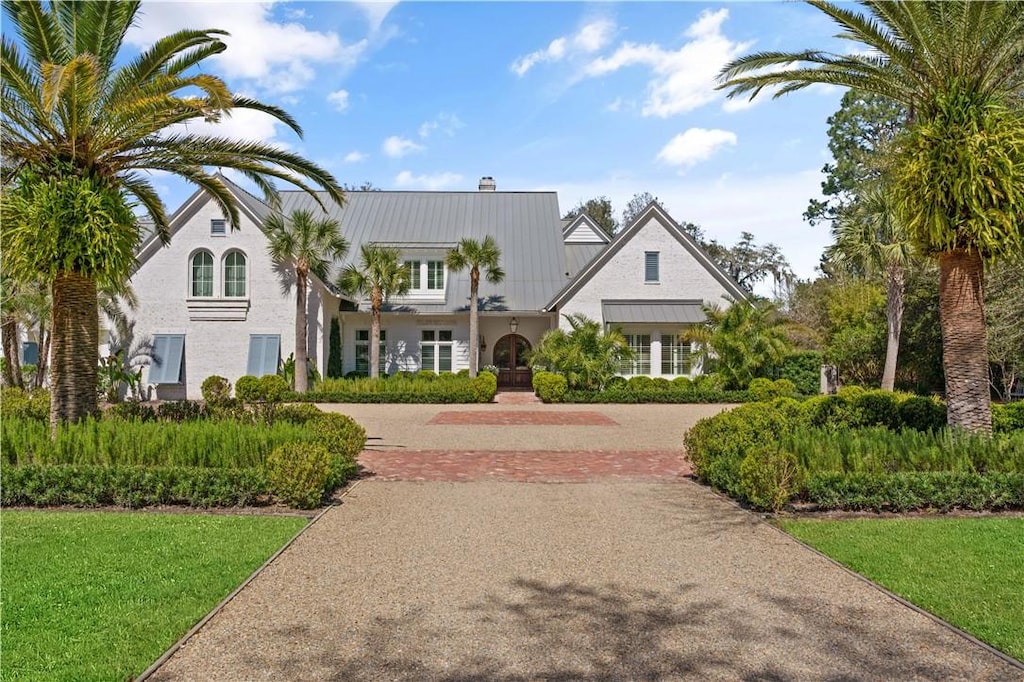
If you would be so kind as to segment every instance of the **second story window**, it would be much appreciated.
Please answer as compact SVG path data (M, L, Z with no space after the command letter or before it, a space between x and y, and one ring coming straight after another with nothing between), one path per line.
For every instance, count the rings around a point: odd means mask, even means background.
M191 262L191 274L190 297L213 297L213 280L214 276L213 263L213 257L209 252L201 251L193 255Z
M235 251L228 254L224 260L224 297L246 297L246 258L244 254L240 252Z
M445 290L446 268L444 260L439 259L435 260L411 259L403 262L409 275L410 287L409 296L413 297L442 298Z
M645 283L659 283L659 252L653 252L649 251L645 252L644 271L644 279Z
M444 285L445 267L443 261L427 261L427 290L444 290Z
M418 260L411 260L406 262L405 265L409 273L410 283L410 289L413 290L421 289L421 262Z

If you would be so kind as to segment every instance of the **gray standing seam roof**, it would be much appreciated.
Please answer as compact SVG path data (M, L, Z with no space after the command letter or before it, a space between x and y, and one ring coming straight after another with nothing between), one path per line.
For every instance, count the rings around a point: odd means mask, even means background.
M346 261L335 263L336 271L358 256L360 247L363 243L403 244L408 248L449 248L465 237L481 240L488 235L494 237L502 251L501 263L506 275L502 283L493 286L482 278L480 286L481 310L538 311L567 283L566 251L563 247L557 197L555 192L507 192L349 191L344 208L325 201L329 214L340 222L342 234L351 244ZM419 312L455 312L468 309L469 272L450 273L445 304L409 304ZM309 194L299 191L281 191L281 209L286 215L297 209L306 209L322 216L322 209Z
M607 247L607 244L566 243L565 246L567 272L570 279L574 277L580 272L599 254Z
M692 300L606 300L602 301L602 315L605 323L637 324L664 323L681 324L701 324L707 319L701 308L703 302Z

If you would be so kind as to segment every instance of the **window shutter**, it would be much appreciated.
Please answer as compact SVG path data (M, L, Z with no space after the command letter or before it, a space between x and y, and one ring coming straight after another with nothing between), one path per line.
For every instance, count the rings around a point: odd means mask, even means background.
M645 252L645 282L659 282L659 252Z
M250 341L247 365L247 374L257 377L277 373L280 351L280 335L257 335L250 335Z
M211 219L211 235L226 235L226 220L222 219Z
M181 369L183 357L184 341L185 335L155 335L153 343L153 362L149 369L148 383L155 384L181 384Z

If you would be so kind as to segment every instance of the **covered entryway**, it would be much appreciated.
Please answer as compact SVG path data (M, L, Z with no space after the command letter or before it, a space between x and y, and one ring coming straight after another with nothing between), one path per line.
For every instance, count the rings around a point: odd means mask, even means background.
M498 380L498 386L502 388L532 388L532 373L527 364L527 356L532 346L525 337L513 333L502 337L496 342L493 352L493 363L499 369Z

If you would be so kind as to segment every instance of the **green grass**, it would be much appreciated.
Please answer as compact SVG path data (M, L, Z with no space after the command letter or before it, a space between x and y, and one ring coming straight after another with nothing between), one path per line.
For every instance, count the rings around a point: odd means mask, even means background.
M863 519L832 521L807 520L781 522L784 530L895 593L1020 660L1024 657L1024 518L947 519L905 519L893 520Z
M300 517L5 511L0 514L2 605L2 680L125 680L141 672L308 522Z

